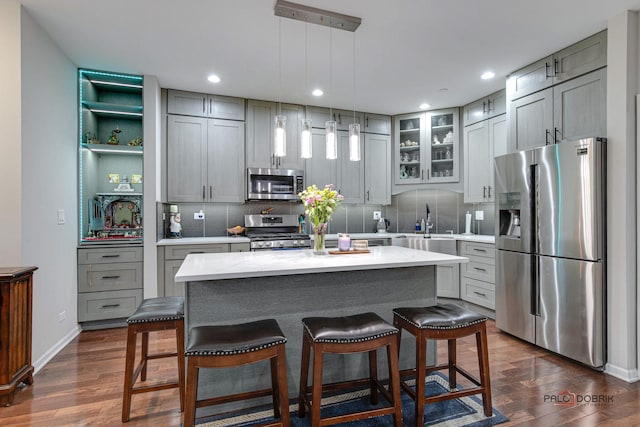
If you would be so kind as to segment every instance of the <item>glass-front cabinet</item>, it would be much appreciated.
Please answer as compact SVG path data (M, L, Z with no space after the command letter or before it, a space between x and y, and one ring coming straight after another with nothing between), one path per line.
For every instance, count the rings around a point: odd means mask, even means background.
M79 81L79 243L116 243L141 241L143 236L143 96L143 77L81 69L78 73Z
M408 114L394 117L395 168L394 175L394 184L413 184L459 182L459 109L450 109L420 113Z

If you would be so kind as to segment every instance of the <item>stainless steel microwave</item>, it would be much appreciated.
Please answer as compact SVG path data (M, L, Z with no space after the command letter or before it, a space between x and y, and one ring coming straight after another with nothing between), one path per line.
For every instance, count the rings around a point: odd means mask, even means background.
M304 172L300 170L280 169L254 168L248 168L248 177L247 181L248 185L248 193L247 200L272 200L295 201L299 199L298 194L304 190Z

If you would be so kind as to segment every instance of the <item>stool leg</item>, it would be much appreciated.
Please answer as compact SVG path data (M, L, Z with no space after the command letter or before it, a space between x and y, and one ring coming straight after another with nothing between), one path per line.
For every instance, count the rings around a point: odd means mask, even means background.
M142 344L141 359L142 367L140 377L142 381L146 381L147 377L147 365L149 334L148 332L142 332Z
M193 427L195 423L195 417L197 396L198 380L198 365L199 363L198 356L191 356L187 358L187 374L186 393L185 402L184 423L184 427Z
M387 346L387 354L389 370L389 386L392 397L395 410L394 415L394 421L395 427L403 427L402 404L400 386L399 366L398 359L397 341L393 340L390 345Z
M286 353L285 346L281 345L278 349L278 356L276 357L277 365L277 377L279 396L279 406L281 421L282 425L288 427L290 424L289 399L288 394L288 384L286 362Z
M311 423L311 427L319 427L320 425L321 402L322 394L322 383L323 361L323 352L322 345L314 344L313 355L313 364L312 387Z
M127 340L125 362L124 387L123 392L122 421L123 423L129 421L133 383L133 374L135 361L137 336L133 326L129 326L127 329Z
M452 390L456 387L457 383L457 356L456 339L448 339L448 353L449 389Z
M488 352L488 346L486 330L486 326L483 326L480 332L476 333L476 339L478 355L480 379L483 389L482 395L483 401L484 414L488 417L492 416L492 402L491 393L490 376Z
M179 384L180 404L180 412L184 412L185 388L185 358L184 354L185 346L185 342L184 321L179 319L176 323L176 341L177 349L178 371Z
M281 414L280 409L280 401L279 378L279 363L277 356L270 359L271 380L272 394L272 400L273 404L274 418L280 418Z
M425 389L426 369L426 359L427 341L419 331L416 340L416 371L415 390L416 394L415 405L415 426L423 426L424 424Z
M369 360L370 382L370 402L374 405L378 403L378 398L377 377L377 350L373 350L369 352Z
M310 357L310 343L305 331L303 332L301 365L301 369L299 389L299 401L298 416L302 418L305 416L306 407L305 402L308 384L308 376Z

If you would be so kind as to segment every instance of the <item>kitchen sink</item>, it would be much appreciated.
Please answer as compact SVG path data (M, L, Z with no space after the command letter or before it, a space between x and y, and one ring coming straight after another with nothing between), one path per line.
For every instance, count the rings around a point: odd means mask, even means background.
M456 240L451 237L436 237L426 238L415 236L410 237L404 236L398 236L393 239L393 245L421 250L453 255L457 255Z

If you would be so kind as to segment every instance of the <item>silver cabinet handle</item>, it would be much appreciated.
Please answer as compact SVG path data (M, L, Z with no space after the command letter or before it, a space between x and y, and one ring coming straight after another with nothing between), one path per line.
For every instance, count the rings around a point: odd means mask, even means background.
M550 66L547 61L546 63L545 61L545 78L553 77L551 76L553 75L549 75L548 69L549 71Z
M338 122L341 126L342 125L341 118L341 113L338 113Z
M370 199L370 193L368 189L366 193L367 195L367 197L366 198L368 202Z
M430 180L430 170L428 167L427 172L427 176L426 174L427 180Z
M369 118L367 116L365 122L365 128L369 128L368 127Z
M486 253L487 251L483 249L475 248L473 248L474 251L479 252Z
M491 198L491 187L490 185L486 188L488 188L488 198Z
M490 99L488 100L487 101L487 113L490 113L492 109L491 105L492 103Z
M484 272L487 272L487 270L483 268L473 266L475 267L472 267L476 270Z
M486 104L484 100L483 103L483 114L486 114L487 112L486 108Z
M477 291L473 291L474 294L481 296L485 298L488 296L484 293L483 293Z
M110 254L106 255L102 255L102 258L116 258L120 257L120 254Z
M202 110L203 114L206 114L206 97L203 97L203 106Z
M559 141L558 136L559 131L557 127L554 127L554 143L558 143L561 142L561 137Z
M558 64L559 66L558 60L556 57L554 60L554 66L553 75L554 77L558 75Z
M545 129L545 145L550 145L549 138L550 133L549 129Z
M206 196L205 190L206 192L206 187L207 186L203 185L202 198L204 200Z
M486 198L486 186L483 186L483 198Z
M109 304L105 305L102 305L101 308L115 308L120 306L120 304Z
M424 181L424 169L421 169L421 181Z
M102 279L116 279L120 278L120 275L115 275L111 276L102 276Z
M210 190L209 193L210 193L209 198L211 199L213 198L212 191L212 187L210 184L209 189Z

